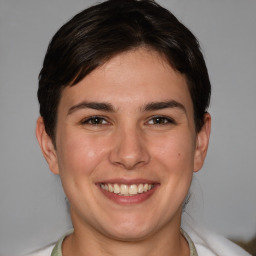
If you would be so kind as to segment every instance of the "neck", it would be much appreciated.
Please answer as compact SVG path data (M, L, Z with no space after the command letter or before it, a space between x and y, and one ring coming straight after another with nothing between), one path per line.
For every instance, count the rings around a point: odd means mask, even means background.
M157 255L162 256L189 256L189 247L184 237L180 232L180 225L173 226L171 222L156 233L135 241L123 241L104 235L88 226L84 229L74 227L74 233L65 239L62 246L63 256L92 256L90 255L99 256L126 256L130 255L143 256L153 256Z

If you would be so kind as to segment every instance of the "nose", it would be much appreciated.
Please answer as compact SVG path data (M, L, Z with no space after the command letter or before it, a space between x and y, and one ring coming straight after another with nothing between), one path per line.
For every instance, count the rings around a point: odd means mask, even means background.
M113 140L113 146L112 150L110 154L110 160L112 164L117 165L126 169L127 170L132 170L136 168L140 167L148 163L150 159L150 156L148 152L146 144L145 139L139 130L134 127L129 129L121 129L115 134L115 138Z

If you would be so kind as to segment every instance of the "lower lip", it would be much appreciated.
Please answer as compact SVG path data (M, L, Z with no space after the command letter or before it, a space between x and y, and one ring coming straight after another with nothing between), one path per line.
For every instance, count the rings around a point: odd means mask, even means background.
M154 187L150 190L146 192L143 193L130 196L124 196L107 191L103 189L99 186L101 192L109 199L113 201L118 204L128 205L131 204L138 204L143 202L150 198L152 195L156 190L158 186L159 185L154 185Z

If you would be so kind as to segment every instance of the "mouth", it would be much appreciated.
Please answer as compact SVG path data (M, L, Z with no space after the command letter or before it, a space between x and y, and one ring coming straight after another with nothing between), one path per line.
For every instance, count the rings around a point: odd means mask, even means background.
M125 205L136 204L141 203L147 200L152 196L159 186L161 184L150 181L144 180L130 180L130 181L120 179L122 180L103 181L97 184L100 190L103 194L104 196L118 204Z
M121 184L101 183L100 185L101 189L102 189L111 193L112 193L123 196L134 196L136 195L145 193L149 191L154 188L154 184L143 183L139 184L133 184L129 185L125 184Z

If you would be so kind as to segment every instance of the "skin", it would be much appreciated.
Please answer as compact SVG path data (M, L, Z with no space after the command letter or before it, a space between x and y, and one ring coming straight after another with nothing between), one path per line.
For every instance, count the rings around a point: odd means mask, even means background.
M37 122L36 134L43 153L49 165L51 171L55 174L59 174L71 207L71 216L75 232L63 241L63 255L185 255L189 255L188 244L180 233L180 227L182 208L182 204L188 192L194 172L198 171L202 166L205 158L209 140L211 119L209 114L205 114L205 123L200 132L196 134L193 116L193 105L187 86L185 77L176 71L156 52L142 48L120 54L92 72L76 85L64 89L59 103L56 131L56 148L45 131L44 124L41 116ZM157 183L151 196L141 202L129 202L124 204L108 199L98 186L99 182L112 180L113 179L122 180L123 183L138 179L144 179ZM108 109L102 109L102 103L107 104ZM96 108L90 102L99 103ZM98 119L93 118L98 115Z

